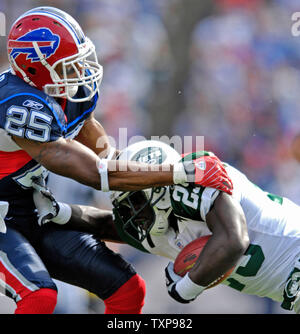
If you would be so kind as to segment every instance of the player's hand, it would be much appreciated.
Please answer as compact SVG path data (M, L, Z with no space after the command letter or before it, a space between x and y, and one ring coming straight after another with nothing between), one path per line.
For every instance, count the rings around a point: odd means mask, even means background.
M294 310L296 314L300 314L300 293L298 293L298 295L295 300L294 305Z
M174 266L173 262L169 262L168 266L165 268L166 284L168 290L168 294L175 300L181 303L188 303L194 300L195 298L187 300L188 299L185 299L181 296L180 295L176 289L176 286L179 281L182 280L182 277L178 275L174 272Z
M280 306L284 309L289 310L294 310L298 315L300 311L300 267L297 265L298 266L294 267L287 280L284 288L283 297L283 301Z
M195 174L194 183L207 187L215 188L230 194L232 194L233 186L232 182L227 173L224 167L222 162L215 156L204 156L194 160L193 161L195 168Z
M50 221L55 217L56 217L59 211L59 205L55 199L52 193L45 185L41 183L39 179L34 179L32 182L32 187L34 188L33 197L34 202L37 210L38 212L38 224L41 226Z
M200 185L204 187L209 187L214 188L227 193L231 195L233 190L233 186L232 182L225 169L222 162L214 155L206 155L193 160L188 160L177 164L178 174L181 176L175 179L174 178L174 183L181 183L183 174L180 174L180 164L182 164L186 176L185 181L187 183L192 183L196 185Z

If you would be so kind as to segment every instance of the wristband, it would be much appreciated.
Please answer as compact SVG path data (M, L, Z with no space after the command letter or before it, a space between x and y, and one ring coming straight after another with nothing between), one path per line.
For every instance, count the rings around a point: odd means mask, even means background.
M70 220L72 212L71 207L67 204L59 202L58 201L59 209L58 214L52 219L50 220L53 222L61 225L65 224Z
M178 162L180 163L175 163L173 166L173 180L174 184L182 184L187 182L187 175L184 166L182 162Z
M187 272L184 277L176 284L176 290L179 295L184 299L186 300L190 300L194 299L204 291L206 287L201 286L193 282L190 278Z
M106 159L99 159L98 166L98 170L100 175L101 185L101 191L106 192L108 192L110 189L109 190L108 172L108 168L107 163L108 165L108 160Z

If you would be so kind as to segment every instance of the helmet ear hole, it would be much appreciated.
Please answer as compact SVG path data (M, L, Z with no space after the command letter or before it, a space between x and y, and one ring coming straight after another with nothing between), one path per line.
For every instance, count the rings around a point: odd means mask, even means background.
M36 73L36 69L32 67L28 67L28 72L33 75L37 74Z
M55 21L53 21L53 24L58 25L56 26L62 27L62 26L59 22Z

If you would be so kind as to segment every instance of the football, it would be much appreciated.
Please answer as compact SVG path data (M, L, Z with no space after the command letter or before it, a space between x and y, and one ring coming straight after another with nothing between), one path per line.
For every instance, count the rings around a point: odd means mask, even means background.
M178 255L175 260L174 265L174 272L180 276L184 276L188 272L189 272L194 265L202 250L209 239L210 235L204 236L194 240L184 247ZM232 268L213 282L208 285L205 289L211 288L219 284L227 278L232 272L235 268Z

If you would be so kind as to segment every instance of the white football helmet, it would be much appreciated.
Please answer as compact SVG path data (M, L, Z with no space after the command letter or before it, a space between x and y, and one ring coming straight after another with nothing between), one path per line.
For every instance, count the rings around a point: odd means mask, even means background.
M112 192L111 196L116 227L129 244L132 243L136 246L142 242L148 235L161 235L165 233L169 226L169 217L172 210L169 189L169 187L158 187L138 191L128 192ZM180 161L181 157L179 153L170 146L160 141L148 140L144 140L131 145L124 149L118 157L118 160L134 161L151 164L173 164Z

